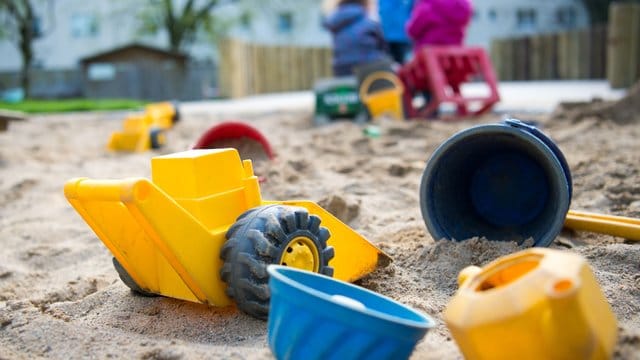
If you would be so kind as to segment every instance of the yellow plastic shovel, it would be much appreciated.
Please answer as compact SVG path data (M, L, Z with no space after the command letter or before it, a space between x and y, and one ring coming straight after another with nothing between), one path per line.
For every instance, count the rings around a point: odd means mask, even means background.
M640 241L640 219L592 213L570 210L567 215L565 222L565 226L574 230L581 230L611 235L625 238L631 240Z

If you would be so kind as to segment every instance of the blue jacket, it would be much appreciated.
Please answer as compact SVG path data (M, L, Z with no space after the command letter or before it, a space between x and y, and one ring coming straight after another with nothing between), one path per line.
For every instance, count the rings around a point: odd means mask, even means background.
M333 66L351 66L386 59L386 44L383 37L381 29L378 23L368 18L365 8L357 4L345 4L339 6L336 11L323 20L323 26L329 30L333 36Z
M404 42L409 43L410 41L405 29L406 23L410 17L414 2L414 0L379 0L378 3L379 15L385 39L390 42Z

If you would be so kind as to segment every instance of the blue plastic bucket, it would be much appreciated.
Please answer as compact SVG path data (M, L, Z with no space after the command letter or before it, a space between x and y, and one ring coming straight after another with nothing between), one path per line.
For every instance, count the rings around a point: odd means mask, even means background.
M269 285L271 294L268 324L268 340L270 348L277 359L405 359L410 356L416 344L435 323L431 318L384 296L373 292L326 276L289 267L275 265L271 265L267 268L270 275Z
M572 182L569 168L562 153L550 138L534 127L515 120L507 120L502 124L481 125L464 130L451 137L437 148L427 163L420 186L420 206L427 228L434 239L462 240L477 236L483 236L490 240L521 242L529 238L534 239L534 246L549 246L561 230L571 201L572 193Z

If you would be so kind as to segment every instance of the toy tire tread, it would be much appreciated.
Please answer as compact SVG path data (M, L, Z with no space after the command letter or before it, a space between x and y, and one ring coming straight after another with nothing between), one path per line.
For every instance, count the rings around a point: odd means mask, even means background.
M161 142L161 137L163 133L163 130L158 128L154 128L150 130L150 135L149 133L150 139L150 145L151 149L160 149L163 145L162 140Z
M179 107L179 102L177 101L172 101L172 105L174 109L174 114L172 120L172 121L174 124L180 121L181 119L181 115Z
M280 205L268 205L249 210L239 217L234 225L230 227L226 234L227 240L221 249L220 256L224 263L220 272L220 276L227 285L226 294L235 301L239 309L252 316L263 319L268 318L270 292L269 294L267 266L271 264L278 264L289 242L295 238L302 236L312 241L316 247L320 260L319 273L329 276L333 275L333 269L328 264L335 254L334 249L326 245L330 234L326 228L320 226L320 218L314 215L310 215L305 208Z

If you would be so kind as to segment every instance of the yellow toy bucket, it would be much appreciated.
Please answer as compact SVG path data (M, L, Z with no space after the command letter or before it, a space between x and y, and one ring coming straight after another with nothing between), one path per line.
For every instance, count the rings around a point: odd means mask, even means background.
M367 76L360 86L360 99L368 109L372 118L375 118L385 113L398 120L404 119L402 98L403 90L403 86L397 76L389 72L383 71L378 71ZM390 82L394 87L370 92L370 89L373 83L380 80Z

